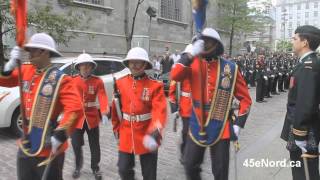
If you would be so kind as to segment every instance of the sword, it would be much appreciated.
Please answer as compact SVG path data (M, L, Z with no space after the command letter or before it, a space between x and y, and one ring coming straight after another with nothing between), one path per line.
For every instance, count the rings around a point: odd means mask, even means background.
M51 166L51 162L53 159L52 160L53 154L52 152L51 152L48 159L49 159L48 163L47 163L41 178L41 180L47 180L50 170ZM40 164L37 166L40 166L41 162Z
M238 171L237 166L238 168L237 163L237 154L240 149L240 145L238 141L239 140L233 142L234 146L234 162L235 176L235 180L238 180L238 174L237 169Z
M303 158L304 168L306 179L306 180L310 180L310 177L308 165L308 158L316 158L319 156L317 155L313 155L305 153L304 152L301 156L302 160Z
M179 114L180 106L181 89L181 82L177 82L176 91L176 99L177 105L178 109L177 107L177 112L175 112L175 115L173 123L174 123L173 126L173 132L177 132L177 123L179 122L177 122L180 116Z

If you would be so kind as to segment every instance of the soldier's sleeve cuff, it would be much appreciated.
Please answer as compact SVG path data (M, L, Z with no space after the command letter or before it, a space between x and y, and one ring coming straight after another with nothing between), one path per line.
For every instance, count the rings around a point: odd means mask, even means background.
M245 124L249 114L249 112L238 116L235 121L234 124L240 126L238 127L244 128Z
M58 129L60 130L55 130L53 136L58 140L61 142L65 142L66 141L68 137L66 131L63 129Z
M307 134L309 133L305 130L300 130L293 128L292 130L294 137L295 140L300 140L300 141L308 139L307 138Z
M192 62L192 58L186 53L184 53L183 55L182 53L180 60L177 62L185 66L190 66Z

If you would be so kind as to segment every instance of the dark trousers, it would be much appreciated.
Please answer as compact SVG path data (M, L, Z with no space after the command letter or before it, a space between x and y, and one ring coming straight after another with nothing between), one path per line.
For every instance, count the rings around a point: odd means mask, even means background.
M270 91L274 94L277 93L277 85L278 81L278 77L277 75L274 79L272 86L272 91Z
M280 78L279 76L278 83L278 89L280 92L284 91L284 80L282 76Z
M119 151L118 158L118 169L121 180L134 180L134 174L135 174L133 169L135 165L135 155L131 153L132 154ZM157 170L157 162L158 156L157 152L151 152L153 153L149 153L140 155L140 161L142 172L143 180L156 180Z
M182 142L180 146L181 157L183 157L184 151L186 144L187 137L188 135L189 121L189 117L184 117L180 118L182 119L182 130L181 132Z
M262 78L257 80L256 93L256 101L263 101L264 99L264 87L263 80Z
M284 79L284 89L289 89L290 79L290 77L286 75Z
M290 154L290 160L293 161L300 161L301 163L301 167L291 167L293 180L305 180L306 178L305 173L303 160L301 157L301 150L297 150L299 151L291 151ZM319 159L318 157L316 158L308 158L308 165L310 180L320 180L319 171Z
M42 162L47 158L45 157L18 157L17 160L17 172L18 180L41 180L43 174L46 167L47 166L43 166L39 167L37 165ZM50 163L50 168L46 180L63 180L63 167L65 154L63 153L59 155Z
M230 140L228 139L226 140L221 140L219 141L214 145L210 147L211 165L213 175L215 180L228 180L229 160L229 154ZM189 136L188 135L187 142L184 154L184 163L187 180L201 180L201 174L200 176L201 168L201 164L203 163L204 155L206 148L200 146L193 142Z
M251 87L255 87L257 85L255 84L256 74L254 73L252 73L250 77L250 85Z
M87 132L89 144L91 155L91 168L94 172L95 171L99 170L99 164L101 157L100 152L99 133L99 127L93 128L94 129L89 129L86 122L85 121L83 128L81 129L76 129L74 133L72 135L72 145L75 155L76 169L80 170L82 168L83 160L83 156L82 147L84 144L84 132Z

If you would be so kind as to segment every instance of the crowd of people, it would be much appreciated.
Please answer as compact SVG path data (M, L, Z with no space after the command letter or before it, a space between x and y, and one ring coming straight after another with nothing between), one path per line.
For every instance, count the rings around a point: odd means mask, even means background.
M0 77L0 85L8 87L20 86L21 90L21 111L23 119L23 135L18 142L19 149L17 155L17 175L19 180L41 179L62 180L65 151L68 145L68 138L71 138L75 157L75 167L72 177L80 178L83 159L82 147L84 143L83 134L87 132L91 154L91 168L95 179L102 179L100 164L99 122L110 114L115 140L118 144L118 172L121 180L135 180L135 157L140 156L143 180L156 180L158 152L167 122L168 112L163 83L148 76L145 71L155 68L161 73L170 73L171 80L169 98L171 113L178 113L181 117L183 124L180 162L184 167L187 180L201 180L201 167L206 149L210 150L211 169L215 180L227 180L229 171L229 150L232 142L238 150L237 141L240 133L244 128L249 115L252 102L247 85L257 88L256 102L263 102L265 98L289 88L286 120L281 137L287 141L291 160L303 162L309 168L297 167L292 168L293 180L312 179L319 179L318 145L320 140L319 119L320 89L319 85L320 71L320 62L314 51L320 45L320 30L312 26L302 26L297 29L293 41L293 49L297 57L288 54L276 53L238 56L234 61L223 58L224 46L218 32L211 28L205 28L180 54L176 53L170 56L167 52L162 60L150 61L147 51L139 47L135 47L129 50L122 64L132 73L115 80L111 109L108 104L108 98L102 80L92 74L97 65L89 54L80 54L75 65L80 74L72 77L65 74L51 64L51 57L62 56L56 49L55 42L52 37L44 33L35 33L23 47L14 47L10 54L10 60L5 65ZM29 63L21 65L25 52L29 53ZM236 115L232 108L234 98L239 102Z

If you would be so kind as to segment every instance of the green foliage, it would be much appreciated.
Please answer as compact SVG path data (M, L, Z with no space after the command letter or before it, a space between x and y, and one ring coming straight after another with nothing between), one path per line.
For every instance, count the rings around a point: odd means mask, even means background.
M241 35L255 31L263 30L263 24L270 20L262 15L263 12L256 9L249 8L247 4L249 0L217 0L218 7L219 11L218 22L218 26L230 32L230 40L229 55L232 55L233 41L234 35Z
M85 11L74 10L72 6L68 6L69 11L65 13L58 13L53 11L53 5L49 1L45 2L36 0L28 3L33 5L28 7L28 28L35 30L37 32L46 32L52 36L58 44L64 44L65 46L69 45L67 43L72 39L77 37L78 33L68 31L70 30L86 28L89 20L90 22L90 17L87 17ZM6 47L3 46L3 37L6 36L10 37L15 38L15 21L13 17L10 13L10 0L0 0L0 11L1 15L0 20L0 65L4 62L4 52ZM71 5L71 0L59 0L59 3L63 3L63 5ZM86 25L81 26L80 22L81 23L85 16L87 21L82 24Z
M75 11L70 10L65 14L58 14L54 12L53 11L52 6L51 4L47 4L43 6L35 4L28 14L28 24L33 26L36 30L38 32L46 32L50 34L55 40L58 44L62 43L66 46L68 45L67 43L72 39L77 37L78 35L79 34L73 32L71 33L67 31L70 30L78 28L80 24L80 22L83 18L83 14L77 14L73 12Z
M292 43L290 41L286 40L282 40L276 43L278 44L276 46L278 51L288 52L292 51Z

